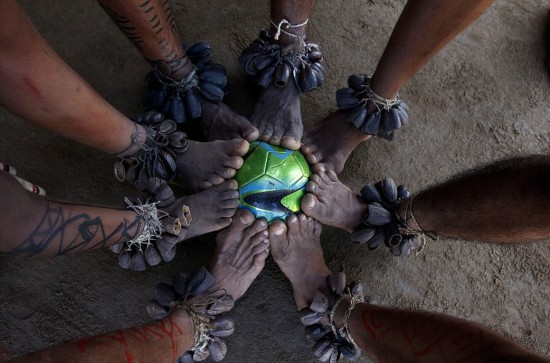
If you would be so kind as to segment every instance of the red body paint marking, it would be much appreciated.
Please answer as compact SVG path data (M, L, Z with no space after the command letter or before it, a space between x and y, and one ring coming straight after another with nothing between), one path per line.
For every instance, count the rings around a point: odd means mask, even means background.
M43 96L35 83L30 77L23 75L22 74L21 79L25 87L26 92L27 91L34 96L37 100L37 101L44 102Z
M125 350L126 362L128 363L132 363L133 361L132 356L130 352L131 351Z

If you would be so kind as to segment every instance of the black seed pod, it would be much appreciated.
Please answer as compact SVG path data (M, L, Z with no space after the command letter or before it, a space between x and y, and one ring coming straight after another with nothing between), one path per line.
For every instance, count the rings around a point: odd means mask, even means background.
M185 96L183 101L184 101L185 110L186 110L188 118L191 119L195 119L200 117L201 116L202 108L200 101L198 97L193 91L189 91Z
M366 185L361 189L360 193L367 203L368 202L372 202L381 203L382 200L380 195L377 189L373 184L369 183Z
M359 74L355 74L350 76L349 75L348 82L349 87L353 89L354 91L359 92L364 90L365 80L363 76Z
M272 66L263 71L258 79L258 83L261 87L266 88L271 84L275 71L275 66Z
M183 124L186 120L185 108L181 99L179 96L175 96L170 102L170 112L171 116L174 120L176 122L179 124Z
M377 231L373 237L367 242L367 245L370 250L374 250L380 246L384 241L385 236L383 230L377 229Z
M211 53L211 48L208 43L204 42L198 42L193 45L189 48L187 49L186 53L189 57L200 58L209 57Z
M255 62L254 62L256 69L260 71L266 68L271 65L274 61L274 58L269 55L265 54L262 54L255 58Z
M214 71L205 71L199 76L206 81L211 83L221 88L224 88L227 84L227 79L225 75L225 74Z
M210 62L212 63L208 63L203 66L203 72L205 72L210 71L219 73L225 75L227 75L227 71L225 67L221 64L217 63Z
M318 84L316 75L313 70L309 67L305 67L301 72L299 81L300 87L303 92L308 92L316 88L317 88L317 84Z
M291 73L291 68L289 64L285 62L281 63L276 69L275 76L275 85L279 87L284 87L287 83L290 77Z
M351 236L352 241L357 243L362 244L368 241L374 236L376 232L376 228L369 228L368 227L364 228L358 229L353 232Z
M362 128L361 127L365 121L366 117L368 113L367 109L363 107L356 107L352 112L349 118L349 121L353 123L355 127L360 128Z
M157 265L161 262L161 258L156 248L151 244L145 250L144 254L146 262L151 266L153 266Z
M380 127L380 112L373 112L373 113L369 115L366 119L366 121L363 125L361 129L362 132L366 134L374 135L378 134Z
M208 82L201 82L199 86L199 91L201 95L209 101L215 103L216 103L222 100L224 96L224 91L220 89L220 88L213 84Z

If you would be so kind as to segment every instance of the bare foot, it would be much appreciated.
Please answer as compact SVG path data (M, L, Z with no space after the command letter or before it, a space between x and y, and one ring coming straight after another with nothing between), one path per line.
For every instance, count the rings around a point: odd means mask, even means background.
M231 222L236 210L240 203L239 199L238 186L236 180L229 180L221 184L200 192L182 198L183 203L189 207L191 214L192 221L186 236L188 238L219 230L228 226Z
M242 157L248 152L249 144L246 140L240 139L234 139L225 141L200 142L189 140L189 148L185 153L179 154L176 160L177 166L177 171L176 180L192 192L196 192L210 187L214 185L218 185L231 178L235 175L237 169L241 167L243 163Z
M337 111L322 121L315 124L306 130L304 134L302 151L305 155L308 162L311 164L322 162L328 169L334 170L337 174L341 173L348 158L353 150L362 142L367 140L372 136L364 134L355 128L354 125L347 121L349 114L342 111Z
M256 220L250 212L245 210L239 210L235 215L230 226L218 233L216 244L216 250L209 267L215 283L208 291L215 292L223 289L236 300L244 294L262 270L265 264L265 260L269 254L269 244L266 220Z
M278 87L272 84L261 94L258 100L254 111L251 117L251 121L259 130L260 139L275 145L279 145L286 148L296 150L300 148L303 129L300 107L299 92L296 86L293 82L289 82L285 87Z
M295 300L299 310L309 306L316 292L320 290L328 294L327 276L331 273L324 260L320 242L321 224L309 217L300 214L289 217L286 225L281 221L275 221L269 228L269 238L271 245L271 253L275 261L292 284Z
M202 105L202 117L201 122L203 130L208 140L227 140L235 138L241 138L251 142L256 140L259 135L259 131L244 117L234 112L226 105L222 102L215 103L205 102Z
M353 192L345 185L339 181L335 172L331 169L326 170L321 164L317 164L312 167L314 172L306 186L307 194L302 198L301 207L305 214L325 224L346 230L351 233L355 228L361 224L363 214L367 205L363 200L359 194Z

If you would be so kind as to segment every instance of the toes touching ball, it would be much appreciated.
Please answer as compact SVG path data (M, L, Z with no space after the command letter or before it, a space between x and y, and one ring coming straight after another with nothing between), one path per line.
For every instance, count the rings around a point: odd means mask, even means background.
M251 210L256 218L264 218L269 222L279 219L285 220L290 215L300 211L300 203L305 191L305 187L310 175L310 168L304 157L299 151L289 150L263 142L252 142L249 151L244 158L244 164L236 173L235 178L239 184L240 208Z

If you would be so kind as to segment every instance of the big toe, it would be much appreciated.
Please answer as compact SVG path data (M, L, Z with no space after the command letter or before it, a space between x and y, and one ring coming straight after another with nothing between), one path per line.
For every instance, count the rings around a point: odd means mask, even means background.
M301 201L301 208L302 210L306 215L314 217L315 215L315 209L319 202L315 195L308 193L303 196L303 197Z
M252 142L258 139L260 134L259 130L251 124L249 122L248 124L241 133L243 138L249 142Z
M243 156L248 152L249 146L249 142L246 140L240 138L236 138L225 142L224 148L227 154L233 156Z
M297 150L300 149L301 143L299 138L292 136L285 135L281 140L281 146L285 148L293 150Z
M269 230L269 239L271 246L274 258L276 258L277 254L285 249L286 243L285 245L286 237L285 239L286 226L284 222L277 220L272 223L269 227L268 232Z
M244 230L253 224L254 220L254 216L249 211L241 209L236 212L234 216L230 225L226 229L224 234L220 234L221 239L225 239L225 237L239 236L242 235Z

